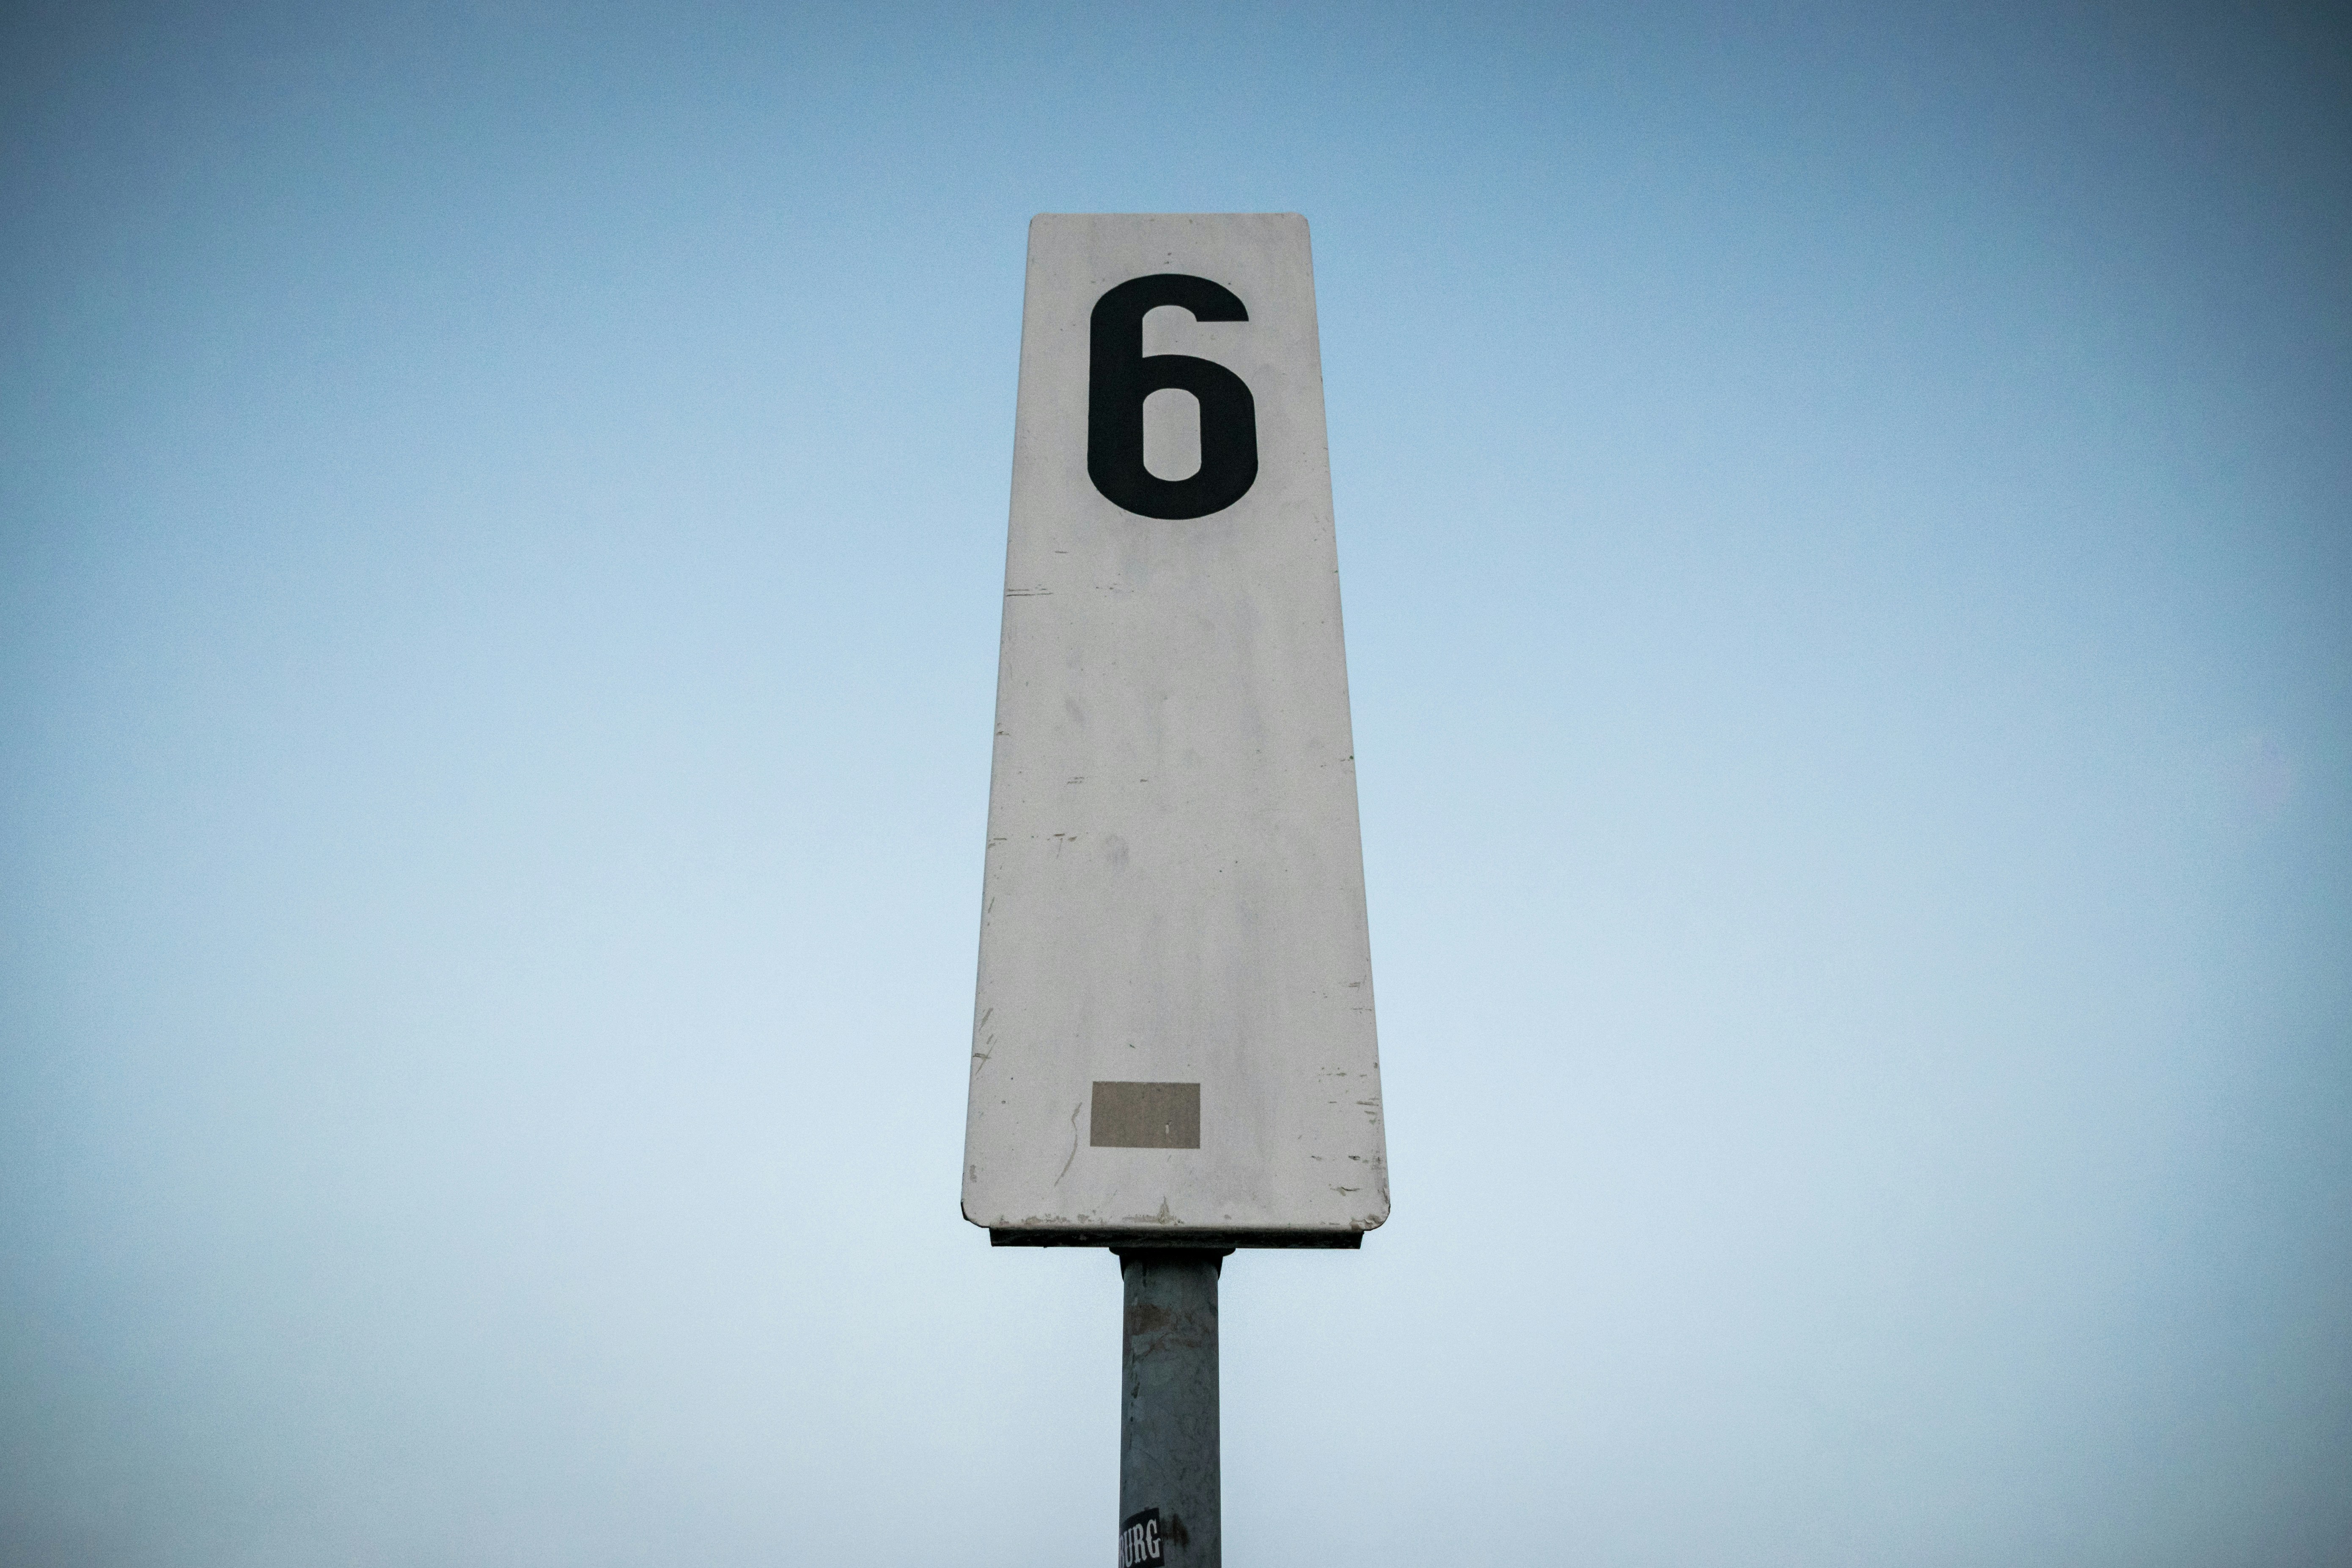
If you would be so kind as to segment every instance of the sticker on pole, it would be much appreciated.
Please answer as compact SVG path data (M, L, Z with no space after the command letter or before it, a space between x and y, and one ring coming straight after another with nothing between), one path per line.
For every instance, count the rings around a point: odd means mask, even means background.
M1166 1562L1161 1542L1159 1509L1153 1508L1135 1513L1121 1521L1118 1552L1118 1568L1158 1568Z
M1003 1245L1347 1246L1387 1219L1389 1202L1353 757L1308 230L1297 214L1041 216L1031 225L962 1196L964 1215Z

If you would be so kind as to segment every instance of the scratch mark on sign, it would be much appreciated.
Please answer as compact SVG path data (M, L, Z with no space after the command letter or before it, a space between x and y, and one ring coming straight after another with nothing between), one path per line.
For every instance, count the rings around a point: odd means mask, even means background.
M1065 1177L1075 1160L1075 1156L1079 1141L1077 1123L1084 1101L1075 1104L1071 1114L1072 1147L1060 1173L1055 1177L1054 1184L1057 1184Z

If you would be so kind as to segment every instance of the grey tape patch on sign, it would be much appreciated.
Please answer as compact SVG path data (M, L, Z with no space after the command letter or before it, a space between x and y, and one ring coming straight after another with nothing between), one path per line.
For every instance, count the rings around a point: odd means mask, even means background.
M1200 1084L1097 1081L1093 1083L1088 1140L1091 1147L1200 1149Z

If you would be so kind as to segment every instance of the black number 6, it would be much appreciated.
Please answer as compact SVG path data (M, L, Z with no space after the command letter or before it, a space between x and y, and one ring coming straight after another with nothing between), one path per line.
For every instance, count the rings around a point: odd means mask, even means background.
M1219 511L1237 501L1253 486L1258 468L1254 397L1244 382L1224 366L1190 355L1142 353L1142 318L1156 306L1180 306L1202 321L1247 321L1247 310L1237 296L1213 281L1191 275L1165 273L1136 278L1107 290L1091 311L1087 471L1099 493L1125 510L1160 519L1192 519ZM1144 467L1143 402L1150 393L1164 389L1190 391L1199 403L1201 465L1194 476L1180 480L1160 479Z

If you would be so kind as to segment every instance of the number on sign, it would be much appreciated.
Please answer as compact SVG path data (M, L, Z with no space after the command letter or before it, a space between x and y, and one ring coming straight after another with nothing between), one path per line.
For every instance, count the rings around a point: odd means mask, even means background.
M1183 308L1202 322L1248 321L1244 302L1220 284L1187 274L1163 273L1136 278L1110 289L1097 300L1091 314L1087 470L1097 490L1117 506L1140 515L1174 521L1206 516L1233 505L1253 487L1258 466L1255 400L1247 385L1229 369L1206 360L1182 354L1142 354L1142 322L1149 310L1164 305ZM1199 404L1201 463L1198 471L1183 479L1163 479L1149 472L1144 460L1144 401L1152 392L1171 389L1191 393Z

